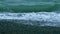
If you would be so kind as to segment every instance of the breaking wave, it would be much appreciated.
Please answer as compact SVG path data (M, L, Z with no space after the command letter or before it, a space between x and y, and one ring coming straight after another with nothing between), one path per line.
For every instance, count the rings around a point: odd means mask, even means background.
M13 20L11 21L16 20L15 22L20 23L32 25L41 26L57 26L57 28L60 24L60 13L56 12L35 12L37 13L33 12L31 13L0 13L0 20Z

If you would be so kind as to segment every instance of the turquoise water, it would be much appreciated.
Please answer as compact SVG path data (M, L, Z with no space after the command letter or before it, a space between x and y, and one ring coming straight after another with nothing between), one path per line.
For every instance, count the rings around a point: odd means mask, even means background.
M15 34L19 33L18 34L32 34L30 33L35 34L33 33L37 34L38 33L45 34L49 33L48 34L52 33L50 34L57 34L58 33L59 34L60 32L60 0L0 0L0 27L1 25L0 30L3 34L9 34L10 33ZM27 32L28 33L26 33L26 32Z
M45 1L45 0L0 0L0 7L3 7L3 9L1 8L2 11L0 12L0 20L5 19L7 20L7 19L9 20L12 19L12 20L23 20L24 21L25 20L27 23L26 24L30 24L30 25L38 25L38 26L57 26L58 27L60 25L60 22L59 19L60 19L60 13L57 12L60 12L60 3L59 0L47 0ZM9 9L10 6L12 8L12 7L15 8L15 7L20 7L16 9L14 9L17 13L15 13L13 10ZM36 24L34 24L34 21L36 21L36 22L39 21L39 23ZM17 9L22 10L21 12L23 11L23 13L20 13L20 11L18 11ZM49 9L49 11L47 12L47 11L44 11L45 9L48 10ZM42 9L39 13L38 10ZM25 10L28 12L26 13ZM29 7L26 9L26 7ZM29 11L32 10L32 12ZM33 21L30 23L30 21ZM32 10L33 8L34 10ZM37 12L35 13L35 11ZM38 6L38 5L40 5ZM44 8L46 8L44 9ZM4 10L4 9L6 9ZM28 9L30 9L28 10ZM5 10L7 10L5 11ZM31 20L29 21L29 20ZM42 21L44 21L42 22ZM22 6L22 7L21 7ZM35 7L34 6L35 6ZM37 7L38 7L38 8ZM19 8L20 8L20 9ZM35 10L36 9L36 10ZM51 9L52 9L52 10ZM4 11L3 11L4 10ZM51 11L50 10L51 10ZM25 12L25 13L24 12ZM30 12L30 13L29 12ZM19 21L18 21L19 22ZM28 23L29 22L29 23ZM24 24L25 24L25 23ZM41 24L42 23L42 24ZM39 24L39 25L38 24Z
M60 9L59 9L60 7L59 6L60 6L59 0L50 0L49 2L48 0L45 1L45 0L0 0L0 7L3 7L4 8L4 7L7 7L6 11L2 11L0 12L0 20L5 19L7 20L7 19L10 20L11 19L11 20L23 20L22 22L24 21L24 22L26 21L27 23L26 24L30 24L30 25L36 25L36 26L57 26L58 27L60 25L59 21L60 22L59 19L60 19L60 13L59 13L60 11L59 11ZM19 11L17 11L18 13L16 13L11 10L8 8L8 6L11 7L11 8L15 6L16 7L16 6L20 6L21 5L22 7L19 7L18 9L21 8L20 10L23 10L23 13L20 13ZM43 5L40 7L40 10L42 8L42 11L38 12L38 9L37 9L38 6L37 5ZM47 10L48 10L48 8L52 9L53 10L48 12L47 11L43 11L44 10L44 8ZM28 13L29 11L33 9L37 9L35 13L34 10L32 12ZM38 21L40 22L36 24L34 24L35 21L37 22ZM26 7L30 8L30 10L27 9L25 9ZM31 23L28 23L28 22L31 22L29 20L33 21ZM28 10L27 13L24 10ZM33 7L35 6L36 8ZM30 7L32 7L31 9ZM15 10L17 10L16 8ZM55 9L54 11L53 9ZM7 10L7 9L9 9ZM24 21L24 20L26 20ZM35 5L36 5L36 6ZM22 8L23 7L23 8ZM47 7L47 8L46 8ZM10 11L10 12L9 12ZM19 21L18 21L19 22ZM43 23L42 22L43 22ZM25 24L25 23L24 23ZM41 23L42 23L42 24ZM39 25L38 25L39 24Z
M0 13L1 11L6 12L4 11L11 12L34 12L32 11L37 12L46 11L46 12L59 11L60 11L60 1L58 0L0 0L0 5L1 9L0 7Z

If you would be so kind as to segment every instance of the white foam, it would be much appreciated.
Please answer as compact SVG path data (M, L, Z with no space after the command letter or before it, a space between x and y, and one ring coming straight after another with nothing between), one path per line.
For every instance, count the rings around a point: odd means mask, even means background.
M46 22L44 24L41 24L41 26L59 26L60 25L60 13L56 13L56 12L37 12L37 13L34 13L34 12L33 13L0 13L0 21L1 19L15 19L15 20L25 20L28 21L28 20L31 20L31 21L40 21L41 22L42 21ZM28 24L31 24L32 25L32 23L28 23ZM27 24L27 23L26 23ZM34 25L34 24L33 25Z

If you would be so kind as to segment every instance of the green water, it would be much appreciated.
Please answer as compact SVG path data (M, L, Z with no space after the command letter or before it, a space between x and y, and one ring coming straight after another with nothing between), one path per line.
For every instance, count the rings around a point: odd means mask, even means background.
M24 12L25 13L25 12L52 12L52 11L55 12L56 11L57 12L57 11L60 11L60 0L0 0L0 14L1 12L7 12L6 15L3 13L0 15L1 18L3 19L4 17L7 17L8 19L5 20L0 20L0 34L60 34L60 27L55 27L55 26L36 26L34 25L34 26L30 25L29 24L27 25L26 24L22 24L23 22L22 23L21 22L18 23L16 21L15 22L11 20L12 21L8 20L9 18L8 17L9 17L9 15L7 14L8 12L12 12L12 15L13 13L21 13L21 12ZM55 20L53 19L54 18L54 16L52 17L52 20ZM60 21L58 20L59 18L58 18L57 21ZM11 17L11 14L10 14L10 17ZM38 23L39 21L35 23ZM54 14L56 16L55 13ZM57 16L59 16L59 14ZM8 16L6 16L6 15L8 15ZM3 16L2 18L1 16ZM43 23L45 22L43 21ZM46 15L45 15L46 18ZM40 3L40 2L42 2ZM31 15L30 16L31 16ZM48 17L49 18L49 17ZM56 17L57 18L57 17Z
M43 11L50 12L57 10L60 10L60 3L59 5L60 1L58 0L0 0L0 11L3 12L7 11L8 12L39 12Z

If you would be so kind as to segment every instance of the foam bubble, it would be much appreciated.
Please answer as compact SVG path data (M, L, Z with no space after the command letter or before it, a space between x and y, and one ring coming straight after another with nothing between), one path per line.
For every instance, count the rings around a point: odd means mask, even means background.
M59 26L60 25L60 13L56 13L56 12L37 12L37 13L32 12L32 13L0 13L0 21L1 19L12 19L12 20L25 20L27 23L24 23L24 24L30 24L30 25L38 25L38 26ZM38 25L39 23L40 25ZM29 21L29 20L31 20ZM38 23L38 22L40 22ZM31 22L30 22L31 21ZM29 23L28 22L29 22ZM36 23L35 22L36 22ZM35 23L35 24L34 23Z

